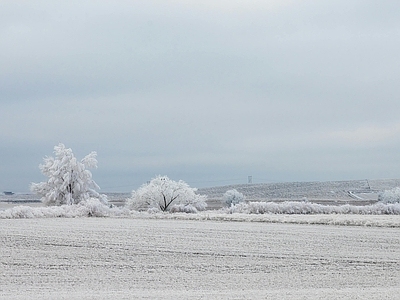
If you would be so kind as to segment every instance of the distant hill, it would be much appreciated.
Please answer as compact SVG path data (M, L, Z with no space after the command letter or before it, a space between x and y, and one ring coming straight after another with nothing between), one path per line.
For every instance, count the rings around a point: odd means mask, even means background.
M207 195L210 201L214 200L217 201L222 199L224 193L228 190L235 189L244 194L248 201L284 201L288 200L293 201L305 200L324 203L331 202L335 203L340 202L348 203L352 202L367 203L376 202L379 192L385 190L400 186L400 179L387 179L367 180L362 180L338 181L316 182L296 182L276 183L250 184L230 185L217 187L203 188L198 188L198 193Z

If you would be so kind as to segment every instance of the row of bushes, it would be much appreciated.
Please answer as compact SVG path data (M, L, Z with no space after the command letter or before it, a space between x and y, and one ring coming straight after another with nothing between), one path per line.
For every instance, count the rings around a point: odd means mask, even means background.
M400 203L389 204L379 203L372 205L365 206L345 205L339 206L323 205L306 202L286 202L282 203L264 202L243 202L232 206L223 208L214 213L221 216L224 215L230 215L235 213L253 215L262 214L277 215L281 214L316 215L326 214L337 215L400 215ZM133 211L125 207L112 207L105 205L95 198L92 198L73 205L66 205L41 207L19 206L9 209L0 212L0 219L29 218L51 218L62 217L66 218L83 217L128 217L133 214L142 214L139 212ZM169 211L171 213L181 212L186 213L198 213L197 209L190 205L173 205ZM160 212L160 210L155 208L146 210L146 214ZM206 212L202 214L210 214Z

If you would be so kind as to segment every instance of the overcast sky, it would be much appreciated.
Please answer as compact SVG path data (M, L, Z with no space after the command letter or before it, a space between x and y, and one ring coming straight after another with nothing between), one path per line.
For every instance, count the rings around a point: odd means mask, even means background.
M53 155L53 147L60 142L71 148L79 160L92 151L98 152L98 169L92 171L94 179L104 191L132 191L156 175L166 175L175 180L182 179L194 187L246 183L249 175L253 175L253 182L314 181L360 179L400 178L400 1L353 0L335 1L248 0L244 1L219 0L73 1L33 1L1 0L0 5L0 189L21 192L29 191L29 184L46 180L38 168L44 157Z

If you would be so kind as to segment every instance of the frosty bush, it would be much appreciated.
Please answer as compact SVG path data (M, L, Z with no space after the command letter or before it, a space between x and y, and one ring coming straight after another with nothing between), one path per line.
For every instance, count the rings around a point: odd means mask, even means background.
M378 197L378 201L382 202L383 203L400 203L400 187L396 187L396 188L390 190L386 190L383 192L379 193Z
M41 196L43 202L47 205L51 205L76 204L82 201L91 198L96 198L103 203L107 204L107 197L98 193L95 189L99 189L99 187L92 179L92 173L86 168L97 168L96 152L92 152L79 161L75 158L71 149L66 147L61 143L54 147L54 151L55 157L44 157L44 163L39 166L43 174L49 178L47 182L31 183L31 191Z
M196 194L197 188L192 188L182 180L178 181L174 181L165 176L158 176L152 179L149 183L142 186L136 191L132 191L132 197L126 200L126 205L129 209L134 210L142 211L158 209L162 211L181 212L195 212L203 210L207 207L206 200L206 196Z
M245 196L241 193L236 190L237 189L233 189L225 192L223 196L223 202L228 205L229 208L231 205L235 205L245 200Z
M170 212L174 213L178 212L191 213L197 213L198 211L198 209L191 204L186 205L184 204L176 204L171 207Z

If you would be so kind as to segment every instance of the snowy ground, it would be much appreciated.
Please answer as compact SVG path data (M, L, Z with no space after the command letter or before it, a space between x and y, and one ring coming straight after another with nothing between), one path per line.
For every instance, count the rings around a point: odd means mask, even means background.
M400 291L400 228L383 227L279 224L260 222L227 222L207 220L133 218L59 218L37 219L0 219L0 299L110 299L133 299L137 298L152 299L397 299ZM397 216L374 216L384 218Z

